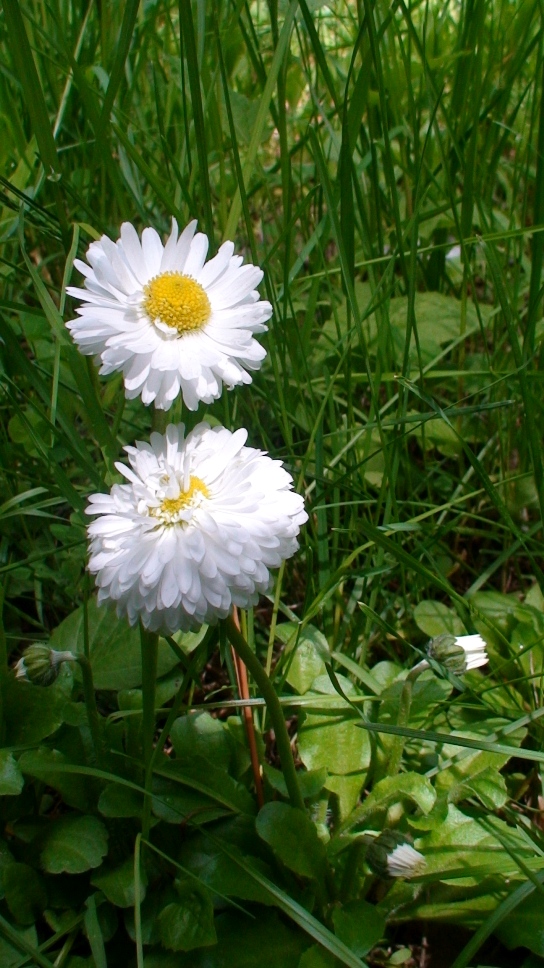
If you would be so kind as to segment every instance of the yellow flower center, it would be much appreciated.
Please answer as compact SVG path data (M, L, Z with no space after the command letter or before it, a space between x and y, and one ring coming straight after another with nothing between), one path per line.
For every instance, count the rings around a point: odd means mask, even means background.
M152 321L160 320L164 324L177 330L180 335L202 328L211 316L211 305L204 288L192 278L176 271L169 271L156 276L145 285L143 306L146 313Z
M189 482L189 486L187 490L182 492L177 498L165 498L159 507L151 510L151 514L156 517L164 524L171 524L176 523L176 518L179 512L192 505L199 494L208 499L209 495L209 490L202 480L195 476L191 476Z

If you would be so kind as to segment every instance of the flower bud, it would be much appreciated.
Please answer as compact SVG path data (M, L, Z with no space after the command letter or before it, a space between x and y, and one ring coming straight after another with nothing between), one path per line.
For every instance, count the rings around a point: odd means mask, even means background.
M61 662L66 661L75 661L75 657L72 652L52 650L47 644L35 643L27 648L15 666L16 679L25 679L37 685L47 686L53 683L59 675Z
M409 878L421 873L426 864L424 856L411 845L409 837L395 831L386 829L370 843L367 849L366 858L368 865L374 873L383 878Z
M477 634L473 635L457 636L447 633L438 636L431 641L428 650L431 657L444 666L453 674L460 675L469 670L480 667L488 662L486 651L486 645L482 637Z

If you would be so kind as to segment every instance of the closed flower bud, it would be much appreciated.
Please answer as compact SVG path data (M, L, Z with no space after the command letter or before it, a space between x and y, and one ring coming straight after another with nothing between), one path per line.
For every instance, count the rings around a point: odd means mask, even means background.
M25 679L37 685L46 686L51 685L59 675L61 662L66 661L75 661L75 657L71 651L55 651L45 644L35 643L26 649L22 656L15 665L16 678Z
M422 854L413 848L408 837L392 830L385 830L369 844L366 855L366 861L373 872L383 878L409 878L421 873L425 866L425 859Z
M433 639L429 646L429 653L431 657L444 666L453 674L460 675L471 669L477 668L487 663L486 645L482 637L478 634L473 635L457 636L445 632Z

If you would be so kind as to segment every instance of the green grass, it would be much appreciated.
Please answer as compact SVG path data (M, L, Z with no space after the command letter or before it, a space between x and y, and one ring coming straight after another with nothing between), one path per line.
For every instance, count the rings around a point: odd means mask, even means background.
M438 855L433 891L397 884L384 896L371 885L356 838L330 859L337 887L307 906L292 871L276 887L295 924L321 945L323 931L355 950L333 919L334 904L376 902L394 933L396 922L432 920L465 925L481 945L493 933L507 943L512 917L519 916L518 942L544 958L530 906L541 887L542 834L533 822L541 791L543 642L544 638L542 380L544 213L544 67L541 5L534 0L401 0L228 2L92 4L3 0L0 111L1 433L0 560L6 652L14 660L28 643L44 639L93 592L85 573L84 509L88 493L109 486L123 445L149 436L152 413L124 396L120 377L101 379L92 363L78 354L63 324L74 312L64 290L72 278L72 259L104 232L116 239L122 220L168 232L172 215L183 225L196 216L213 252L226 237L266 272L261 291L273 304L265 363L249 389L239 389L184 419L190 426L208 414L231 427L247 426L250 443L287 462L310 513L299 554L287 564L269 599L243 619L251 641L270 670L282 702L297 693L287 632L276 639L286 621L300 623L295 648L324 634L334 670L369 699L356 705L375 726L365 790L382 783L395 732L394 685L439 630L480 631L490 643L491 665L451 691L442 677L421 690L404 737L402 774L424 776L482 832L485 818L503 824L491 851L512 833L510 882L476 851L474 882L457 889L442 876L448 865L436 817L426 829L420 802L400 794L373 817L376 827L403 825ZM321 827L332 809L332 833L349 820L347 781L341 795L321 790L311 801L311 816ZM92 953L97 966L121 964L119 933L110 935L102 923ZM471 786L461 764L474 754L507 785ZM129 723L129 699L107 691L99 700L101 714ZM90 955L79 935L61 955L69 933L53 944L57 964L80 966L69 954ZM201 707L204 657L190 669L187 704ZM479 963L476 944L451 949L455 968ZM443 754L443 736L456 729L469 744ZM253 906L265 932L275 933L268 908ZM4 742L16 751L26 745L7 723ZM358 712L337 700L358 737ZM232 913L220 941L228 952ZM304 955L303 968L330 964ZM512 761L505 747L522 745L521 756ZM468 864L470 840L456 844ZM42 919L33 946L48 936ZM83 765L66 739L64 754ZM19 923L10 904L0 914Z

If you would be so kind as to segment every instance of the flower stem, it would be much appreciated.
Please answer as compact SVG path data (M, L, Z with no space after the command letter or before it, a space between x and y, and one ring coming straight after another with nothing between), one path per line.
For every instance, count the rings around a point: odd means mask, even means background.
M151 793L153 754L153 740L155 728L155 690L156 682L159 633L148 631L140 624L141 655L142 665L142 696L143 700L142 719L142 726L145 780L145 795L142 822L142 835L145 840L149 837L151 818L151 806L152 802Z
M304 802L300 791L289 738L281 706L273 686L260 662L252 651L235 625L233 618L229 616L226 620L226 628L228 637L234 649L253 677L264 698L274 730L284 778L292 806L304 810Z
M100 719L96 702L96 698L91 665L87 657L82 654L74 654L73 658L77 661L81 669L84 698L91 737L93 747L96 761L98 765L102 764L104 751L101 734Z
M429 667L427 660L422 660L410 670L404 682L400 698L399 706L396 725L400 727L406 727L409 721L412 698L413 686L419 675ZM399 771L405 746L406 738L400 735L394 737L387 762L386 771L386 776L395 776Z

